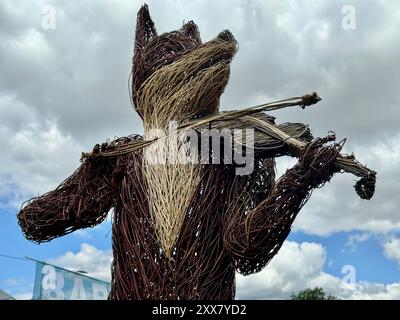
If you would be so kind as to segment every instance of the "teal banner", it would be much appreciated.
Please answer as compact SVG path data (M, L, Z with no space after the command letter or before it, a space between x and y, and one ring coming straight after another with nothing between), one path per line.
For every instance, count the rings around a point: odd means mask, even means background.
M33 300L106 300L111 288L110 284L106 282L58 267L41 262L36 262L36 271L33 296Z

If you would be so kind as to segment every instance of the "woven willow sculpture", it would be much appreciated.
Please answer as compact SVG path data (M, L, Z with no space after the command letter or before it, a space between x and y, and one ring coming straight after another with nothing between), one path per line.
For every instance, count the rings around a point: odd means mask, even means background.
M209 42L202 43L197 26L191 20L179 30L158 35L146 5L138 13L132 73L132 99L136 110L144 122L144 137L135 135L96 145L92 152L83 154L81 166L55 190L30 200L23 206L18 216L20 226L28 239L38 242L48 241L81 228L92 227L104 220L113 207L113 240L112 289L109 299L233 299L235 294L235 270L246 275L262 270L279 250L290 231L291 226L299 211L309 198L313 189L321 187L338 171L347 171L362 178L354 187L361 198L370 199L374 193L375 172L363 166L352 156L339 155L344 141L335 144L335 136L314 139L306 125L297 123L275 124L274 118L267 115L266 111L295 106L305 107L320 101L316 94L306 95L236 111L218 112L219 100L228 81L230 64L238 45L229 31L225 31ZM176 121L179 132L189 128L200 132L204 129L243 129L250 128L254 130L254 170L249 175L236 175L236 164L174 163L168 159L166 163L151 163L151 159L166 152L158 143L167 137L153 137L152 129L166 129L172 120ZM285 156L298 157L298 163L275 182L274 157ZM193 152L187 144L178 143L173 151Z

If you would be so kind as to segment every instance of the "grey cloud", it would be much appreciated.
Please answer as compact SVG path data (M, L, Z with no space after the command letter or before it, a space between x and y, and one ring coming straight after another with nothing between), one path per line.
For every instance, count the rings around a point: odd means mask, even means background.
M366 230L391 230L399 228L397 196L398 157L390 162L384 153L394 153L400 145L395 138L399 135L399 99L400 67L398 60L400 45L397 39L399 4L394 1L353 1L356 10L357 24L355 30L346 31L341 28L342 7L347 1L326 2L252 1L195 1L186 2L147 1L159 32L169 31L180 27L184 20L192 19L199 25L203 40L207 41L228 27L239 41L239 51L233 63L230 82L222 99L223 110L241 106L248 106L273 99L283 98L316 90L323 99L319 104L306 110L294 109L276 112L277 121L301 121L309 124L316 136L324 135L331 129L340 137L349 137L345 151L355 150L361 160L379 172L376 198L371 202L360 202L352 191L354 180L350 175L337 177L322 191L317 191L296 222L296 227L306 232L323 234L355 228ZM0 2L0 143L3 150L9 150L2 156L0 176L4 186L11 185L36 193L61 180L77 165L80 151L88 150L94 144L116 136L142 131L141 122L130 106L128 87L136 13L142 2L127 0L115 2L110 0L94 1L5 1ZM42 6L52 4L57 11L57 26L55 30L43 30L41 26ZM383 155L375 154L381 142L389 147L382 149ZM45 149L50 140L58 147ZM31 143L21 148L23 138ZM67 156L59 157L67 149Z
M284 12L269 12L256 23L265 32L257 34L247 33L247 37L238 43L242 44L237 59L243 58L233 70L231 82L232 94L236 101L242 101L248 105L255 96L279 98L301 94L315 89L324 100L318 105L302 112L286 111L280 112L278 120L303 121L310 124L316 135L323 135L329 130L334 130L341 136L349 136L356 143L365 143L378 140L379 135L384 132L393 133L398 131L399 109L399 95L396 88L399 84L400 70L397 59L400 48L394 31L398 26L399 22L394 12L400 10L396 3L358 2L355 5L357 16L357 26L355 30L346 31L341 28L341 3L315 3L306 9L299 4L292 9L287 4ZM287 14L286 25L277 27L276 16ZM327 39L322 39L317 35L323 25L327 26ZM256 43L253 46L246 43Z
M334 176L330 183L326 184L322 190L315 190L313 195L300 213L294 224L295 229L319 235L328 235L337 231L361 230L379 234L400 231L400 218L398 206L398 196L400 189L398 182L400 157L400 134L392 138L382 138L382 142L366 147L356 147L354 152L370 166L378 170L376 191L374 197L369 201L359 199L352 187L357 179L350 175L346 174Z
M355 151L360 160L378 171L377 195L369 202L359 200L352 189L355 179L348 175L338 175L322 190L316 191L295 222L295 230L326 236L334 232L358 229L370 233L392 233L400 230L398 194L400 136L399 125L400 44L398 40L400 4L396 1L352 1L356 9L357 25L356 30L346 31L341 28L341 7L349 1L227 1L195 0L191 1L147 1L159 32L166 32L180 27L184 20L192 19L199 25L203 40L207 41L224 29L230 29L239 42L239 51L233 63L230 82L222 99L222 109L228 109L306 93L315 89L323 99L319 104L306 110L286 110L275 113L278 122L292 121L309 123L315 135L323 135L332 129L341 137L349 137L345 152ZM88 150L93 144L115 136L142 131L141 122L130 106L128 87L136 12L143 1L123 0L96 0L86 1L2 0L0 6L0 196L6 195L16 207L30 195L46 191L62 181L78 164L80 151ZM310 286L320 285L345 298L399 298L399 284L359 284L348 288L337 278L322 271L326 254L321 245L286 242L279 254L264 271L245 280L238 278L238 298L287 298L291 292ZM86 245L78 254L67 254L53 261L72 268L81 264L82 258L93 257L103 266L98 268L92 262L88 267L98 276L108 278L111 254ZM57 29L45 31L41 28L42 6L52 4L57 11ZM388 256L398 259L398 242L392 242L385 247ZM303 263L304 268L293 270L293 256ZM279 160L281 171L294 162L287 160Z
M317 90L324 99L319 106L304 112L281 112L282 120L303 121L310 123L318 136L331 129L344 136L351 136L356 142L365 143L383 131L393 132L398 116L399 97L396 91L400 73L397 58L400 47L392 30L399 23L392 12L400 8L397 3L356 1L357 30L346 31L341 28L341 6L347 2L309 4L307 8L303 5L290 3L265 3L261 1L248 1L220 2L194 1L186 4L174 2L168 4L150 0L150 9L160 32L177 28L184 20L193 19L199 24L204 40L208 40L225 28L230 28L240 43L240 49L233 64L230 84L222 100L224 109L237 106L254 104L257 98L279 98L306 93L310 90ZM72 134L75 139L104 139L108 136L142 130L140 122L130 107L127 84L131 60L135 14L140 2L122 1L117 6L111 1L94 1L87 3L52 1L58 13L56 30L46 31L40 28L41 6L30 1L22 10L17 1L5 1L2 10L13 21L4 26L7 35L0 51L3 67L0 83L3 92L15 92L21 101L29 105L43 116L56 118L61 129ZM327 24L328 39L322 40L317 34Z

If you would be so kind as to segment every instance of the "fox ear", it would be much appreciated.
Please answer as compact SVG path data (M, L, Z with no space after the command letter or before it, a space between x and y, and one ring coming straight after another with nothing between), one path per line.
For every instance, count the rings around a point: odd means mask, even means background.
M149 10L147 4L144 4L139 10L137 15L137 19L135 37L134 54L134 58L142 53L144 48L153 38L157 36L157 33L154 22L152 21Z
M191 37L198 45L201 45L202 43L200 36L200 33L197 25L191 20L190 20L182 26L181 31L184 35Z
M146 45L153 39L157 36L157 32L154 23L151 18L147 4L144 4L138 12L137 17L134 48L134 53L132 63L132 75L131 90L132 100L135 106L135 109L138 113L141 118L143 118L141 111L137 107L137 98L136 93L145 78L146 74L146 70L144 67L144 59L143 55Z

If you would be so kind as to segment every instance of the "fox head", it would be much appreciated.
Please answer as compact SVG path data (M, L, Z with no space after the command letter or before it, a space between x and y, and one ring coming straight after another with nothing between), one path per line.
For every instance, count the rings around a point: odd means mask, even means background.
M192 21L187 22L178 30L158 35L155 25L150 16L148 6L144 4L138 12L135 39L132 73L132 98L136 110L144 122L144 128L164 127L172 120L182 123L190 119L201 117L214 113L218 111L220 97L229 79L230 65L233 57L237 50L237 43L232 34L227 29L210 41L202 43L197 25Z

